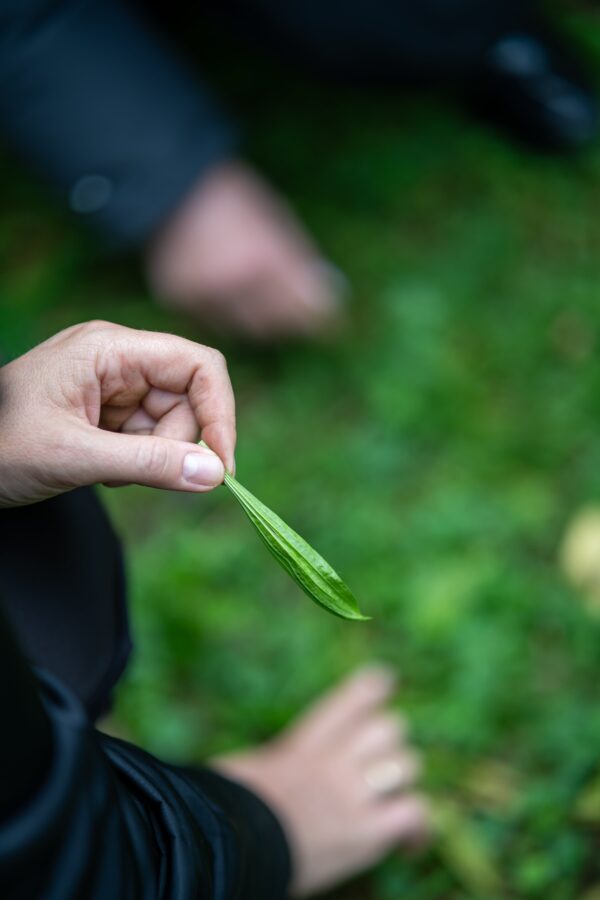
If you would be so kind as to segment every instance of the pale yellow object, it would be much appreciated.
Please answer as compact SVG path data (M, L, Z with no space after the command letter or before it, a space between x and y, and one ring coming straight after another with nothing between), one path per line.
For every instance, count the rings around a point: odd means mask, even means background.
M578 511L567 526L559 551L559 560L562 571L569 584L579 591L588 609L600 616L600 506L590 505Z

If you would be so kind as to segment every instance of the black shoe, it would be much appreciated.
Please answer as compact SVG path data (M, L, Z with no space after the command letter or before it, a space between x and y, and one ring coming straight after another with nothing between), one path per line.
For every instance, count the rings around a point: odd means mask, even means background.
M588 144L595 138L598 127L598 110L596 98L580 66L564 49L556 38L536 32L507 34L490 46L468 92L473 106L479 115L509 131L513 136L542 151L575 151Z

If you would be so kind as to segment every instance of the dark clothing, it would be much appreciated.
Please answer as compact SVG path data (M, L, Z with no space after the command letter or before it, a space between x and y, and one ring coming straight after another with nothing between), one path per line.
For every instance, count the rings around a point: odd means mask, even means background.
M4 729L19 754L9 751L4 736L0 746L0 896L5 900L206 900L275 900L284 898L289 868L286 844L277 822L264 804L243 788L207 770L186 770L166 765L132 745L93 731L80 703L59 681L42 677L44 707L40 703L33 683L14 642L0 659L1 707ZM4 651L10 640L5 620L1 620L0 637ZM6 784L17 783L7 803Z
M208 93L199 86L168 45L126 0L0 0L0 127L25 158L58 189L74 210L120 243L142 241L173 208L204 169L233 152L234 134Z
M469 76L480 63L485 50L503 34L527 26L532 16L534 0L378 0L258 0L231 0L227 7L234 10L255 42L259 42L299 64L307 65L331 76L354 82L419 83L446 83L448 79L459 80Z
M129 652L120 551L115 536L91 491L83 490L34 506L0 511L0 598L5 590L9 603L0 605L0 712L4 729L0 749L0 896L5 900L220 900L284 900L291 868L284 832L270 810L249 791L207 769L171 767L138 748L95 731L91 719L109 704L110 694ZM32 662L45 667L34 677L5 616L4 605Z
M0 598L25 654L36 665L52 672L79 698L93 722L109 708L112 689L123 672L131 647L126 608L124 569L120 545L94 492L89 489L80 489L38 504L0 511Z
M54 185L74 210L118 244L147 239L207 169L236 151L235 130L210 95L143 14L143 2L136 7L123 0L0 0L0 127L23 156ZM288 0L239 0L220 7L222 14L253 37L319 68L345 76L398 78L468 78L487 46L507 30L520 28L534 3L511 0L420 0L419 4L398 0Z

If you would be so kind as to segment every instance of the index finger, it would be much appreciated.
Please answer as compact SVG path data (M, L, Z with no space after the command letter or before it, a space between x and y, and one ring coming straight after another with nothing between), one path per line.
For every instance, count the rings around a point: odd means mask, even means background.
M221 353L211 348L204 348L209 354L203 367L196 369L188 387L189 401L201 431L201 438L222 460L228 472L235 474L235 462L234 455L236 440L235 398L225 359Z

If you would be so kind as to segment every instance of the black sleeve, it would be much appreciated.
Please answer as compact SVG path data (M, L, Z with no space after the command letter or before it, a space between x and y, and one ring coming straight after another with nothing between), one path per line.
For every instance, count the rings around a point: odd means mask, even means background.
M284 900L289 874L289 855L281 827L266 806L247 790L207 770L184 769L168 766L130 744L94 732L78 700L56 679L40 674L38 686L12 637L0 609L0 715L3 719L0 746L0 896L5 900L203 900Z
M51 731L49 722L38 695L34 678L18 649L16 643L5 622L0 617L0 712L5 717L0 744L0 823L21 807L40 786L47 773L52 753Z
M125 0L4 0L0 5L0 126L18 151L42 174L50 180L75 212L105 232L114 243L137 242L147 237L177 203L205 169L235 152L235 133L206 90L198 85L170 47Z

